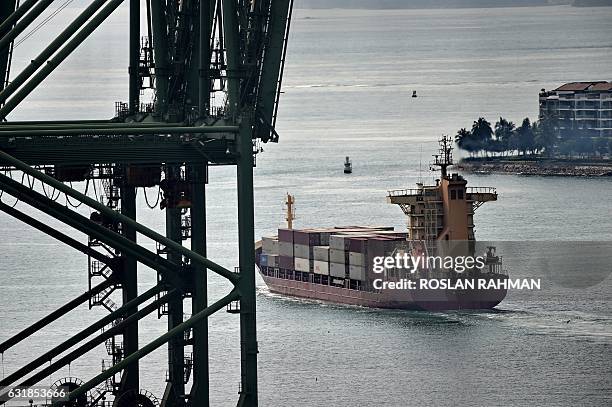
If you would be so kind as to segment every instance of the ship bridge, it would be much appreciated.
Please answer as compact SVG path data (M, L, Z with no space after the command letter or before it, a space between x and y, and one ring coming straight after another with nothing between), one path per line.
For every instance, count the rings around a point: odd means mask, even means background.
M473 214L484 202L497 201L497 193L494 187L467 187L467 180L457 173L448 174L447 168L453 165L452 154L452 141L449 137L445 137L440 140L440 153L434 156L432 167L441 167L441 176L435 185L428 186L418 183L416 188L388 191L387 202L398 205L408 217L408 227L411 239L428 241L441 240L475 240Z
M399 205L406 214L410 213L408 206L417 204L417 203L426 201L430 203L438 202L443 203L439 194L439 187L433 186L425 186L421 188L413 188L394 190L388 191L387 199L387 203ZM495 187L466 187L466 201L472 204L473 209L472 212L487 202L497 201L498 195ZM404 210L406 207L408 211Z

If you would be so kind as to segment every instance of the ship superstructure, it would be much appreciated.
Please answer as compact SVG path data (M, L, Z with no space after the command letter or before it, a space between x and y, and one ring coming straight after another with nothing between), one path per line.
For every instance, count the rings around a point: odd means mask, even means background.
M451 139L445 136L440 141L440 153L434 156L432 167L440 170L440 177L432 187L417 183L417 188L391 191L387 195L388 202L399 205L408 218L408 231L396 231L393 227L375 226L352 226L296 230L292 228L295 199L289 194L287 198L287 213L288 227L279 229L277 236L263 238L257 246L257 262L262 276L271 291L291 296L370 307L437 310L444 309L487 309L496 306L506 295L506 289L446 289L440 290L420 289L402 290L381 288L381 280L394 283L427 279L443 279L451 283L466 279L493 280L508 279L502 269L502 262L494 247L487 247L485 253L476 253L473 216L476 209L486 202L498 200L495 188L467 188L467 182L460 174L449 174L447 169L453 165ZM482 254L482 263L458 270L425 261L419 266L418 261L412 270L394 266L376 271L375 266L381 258L393 258L410 255L412 259L433 258L452 255L475 258L478 254Z
M448 174L448 168L453 165L451 137L443 137L440 141L440 149L439 154L435 155L431 168L440 168L441 178L437 180L435 186L425 186L421 183L417 184L417 188L389 191L387 199L389 203L397 204L408 217L408 223L409 239L429 242L439 240L460 241L475 240L473 215L476 209L486 202L497 201L497 193L494 187L467 187L467 181L458 173Z

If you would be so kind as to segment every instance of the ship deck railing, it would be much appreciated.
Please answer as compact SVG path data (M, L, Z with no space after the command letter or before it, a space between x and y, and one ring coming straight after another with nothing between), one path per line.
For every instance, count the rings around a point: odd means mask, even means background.
M413 196L434 196L437 192L437 187L426 187L422 188L413 188L394 190L388 190L388 197Z
M417 195L422 193L422 190L418 189L414 189L391 190L387 192L389 197L400 196L413 195Z
M467 187L466 189L466 193L471 194L483 194L487 193L488 194L497 194L496 188L492 187Z

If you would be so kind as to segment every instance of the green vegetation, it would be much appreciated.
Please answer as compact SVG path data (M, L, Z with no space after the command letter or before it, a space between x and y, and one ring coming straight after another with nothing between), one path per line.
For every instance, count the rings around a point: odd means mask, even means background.
M570 136L563 134L559 131L558 120L553 114L533 123L526 117L518 128L513 122L500 117L493 127L485 118L480 118L474 122L471 129L462 128L456 133L455 140L459 148L468 152L471 157L499 157L515 155L525 157L531 157L540 156L550 158L587 158L608 156L612 154L612 138L591 137L578 131Z

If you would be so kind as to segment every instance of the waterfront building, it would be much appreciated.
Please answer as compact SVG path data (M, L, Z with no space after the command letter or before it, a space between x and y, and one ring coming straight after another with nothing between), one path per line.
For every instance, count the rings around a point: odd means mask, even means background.
M552 91L542 90L539 95L540 119L552 114L558 118L559 136L564 137L612 137L612 82L598 81L600 82L574 82L565 84Z

